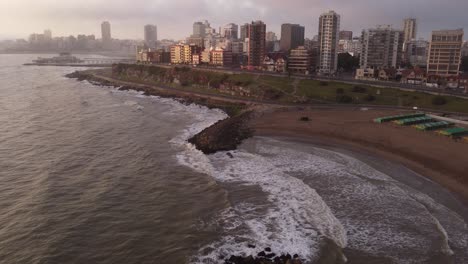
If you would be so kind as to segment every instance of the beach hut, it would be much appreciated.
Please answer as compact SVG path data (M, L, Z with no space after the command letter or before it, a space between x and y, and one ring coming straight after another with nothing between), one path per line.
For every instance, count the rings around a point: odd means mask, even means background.
M419 117L409 118L392 121L395 123L399 125L412 125L416 124L425 123L432 121L433 121L433 118L426 116L423 116Z
M397 115L393 116L381 117L374 119L374 122L379 123L389 122L401 119L418 117L425 116L425 114L423 113L415 113L411 114L407 114Z
M440 134L446 136L458 137L461 136L468 135L468 130L464 129L466 128L458 127L454 127L456 128L445 129L447 130L441 130L437 132Z
M419 130L423 130L423 131L440 129L449 127L454 124L446 121L440 121L438 122L432 122L420 124L414 125L415 128Z

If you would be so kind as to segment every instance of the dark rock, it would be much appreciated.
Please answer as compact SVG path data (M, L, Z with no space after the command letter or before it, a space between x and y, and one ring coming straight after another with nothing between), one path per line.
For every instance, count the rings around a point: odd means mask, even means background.
M233 154L229 152L228 152L225 154L231 158L234 158ZM254 244L252 248L255 248ZM250 244L249 247L251 246Z
M292 259L291 255L289 254L288 254L284 257L287 259Z
M267 247L263 250L266 252L271 252L271 248L269 247Z
M247 248L256 248L256 246L251 244L246 245L249 247ZM228 152L227 155L231 157L233 157L232 154Z
M236 149L238 145L242 143L243 140L252 136L253 132L248 124L248 120L250 119L252 112L248 111L233 117L222 120L207 128L198 134L188 140L188 141L194 145L205 154L212 154L218 151L227 151Z
M298 254L294 254L293 257L294 259L299 258Z
M266 257L271 259L272 258L276 256L276 254L274 253L268 253L270 254L266 254Z
M266 255L267 254L263 251L260 252L256 255L260 257L265 257Z

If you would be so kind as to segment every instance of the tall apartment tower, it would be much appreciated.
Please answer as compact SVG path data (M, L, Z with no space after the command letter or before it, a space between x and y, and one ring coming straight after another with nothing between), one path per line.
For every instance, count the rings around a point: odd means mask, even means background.
M408 42L412 40L416 39L417 35L417 22L415 18L408 18L404 19L404 29L403 27L404 35L404 43Z
M221 31L222 36L228 39L233 40L237 40L238 38L239 25L233 23L229 23L222 28L222 33Z
M335 11L330 11L322 14L319 19L319 50L318 69L318 73L322 75L331 75L335 73L337 69L338 59L338 47L339 37L340 21L340 17Z
M243 25L241 25L240 30L240 34L239 38L241 41L245 41L246 37L247 39L248 32L247 34L248 30L249 24L247 23Z
M288 51L304 45L304 39L305 29L303 26L296 24L282 24L281 28L281 32L280 49L284 51Z
M461 51L463 43L463 37L464 33L463 29L456 29L454 30L447 30L433 31L429 47L427 67L427 72L428 76L431 75L443 76L458 75L460 66L461 56Z
M150 48L156 48L157 36L157 26L155 25L145 25L144 28L144 36L145 44Z
M389 26L382 27L381 26L373 29L364 30L361 37L362 49L360 59L360 67L364 69L369 68L373 68L377 69L394 67L395 68L399 66L401 62L403 42L403 31L394 29Z
M248 52L248 66L259 67L262 65L266 51L266 46L265 42L266 38L266 25L261 21L255 21L248 25L247 35L248 41L247 54Z
M196 37L204 37L205 35L206 27L205 23L201 22L195 22L193 25L193 36Z
M103 21L105 22L102 22L101 26L102 42L105 43L110 43L111 41L111 26L109 22L107 21Z

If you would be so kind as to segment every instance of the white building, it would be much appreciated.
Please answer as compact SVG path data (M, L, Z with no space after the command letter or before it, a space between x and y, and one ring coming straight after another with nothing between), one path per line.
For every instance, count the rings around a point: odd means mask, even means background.
M338 58L339 31L340 29L340 17L335 11L330 11L322 14L319 19L319 49L318 72L321 75L331 75L335 74L337 70Z

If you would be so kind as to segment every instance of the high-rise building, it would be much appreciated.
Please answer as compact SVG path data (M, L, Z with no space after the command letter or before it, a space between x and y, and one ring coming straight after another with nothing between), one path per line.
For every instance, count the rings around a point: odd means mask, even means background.
M403 42L405 43L412 40L416 39L417 35L417 23L415 18L407 18L405 19L404 20L404 27L403 29L404 33L404 37Z
M369 68L377 68L377 69L394 67L395 68L399 66L401 62L403 42L403 31L394 29L389 26L380 26L376 28L365 30L362 33L361 41L362 45L362 50L360 58L360 67L364 69Z
M353 32L351 31L340 31L339 34L339 40L352 40L353 38Z
M300 46L290 51L290 55L288 61L288 70L291 72L306 74L309 74L311 65L311 56L310 51L303 46Z
M245 38L246 40L248 34L248 30L249 24L247 23L245 24L240 26L240 34L239 38L241 41L245 41Z
M465 41L462 47L462 52L461 50L462 56L462 57L467 56L468 56L468 41Z
M145 44L150 48L156 48L157 36L157 26L155 25L145 25L144 28L144 36Z
M222 37L232 40L237 40L238 38L239 25L233 23L229 23L222 28L222 32L221 33Z
M461 56L461 51L463 43L463 36L464 34L463 29L456 29L454 30L445 30L433 31L432 34L429 49L427 67L427 74L430 75L443 76L458 75L460 66Z
M272 41L277 41L277 37L275 33L270 31L266 33L266 39L267 43L269 41L274 42Z
M204 37L205 35L206 26L205 23L201 22L195 22L193 25L193 36L196 37Z
M339 45L338 52L341 53L348 53L354 56L359 56L361 52L361 42L359 37L358 39L348 40L339 40Z
M337 69L338 61L338 43L339 39L340 17L335 11L331 11L322 14L319 19L319 50L318 69L318 73L322 75L331 75L335 73Z
M248 25L247 35L248 41L247 56L248 54L248 61L247 65L254 67L260 67L266 53L266 47L265 43L266 37L266 25L261 21L255 21Z
M48 30L44 30L44 38L47 40L51 40L52 38L52 33L50 29L46 29Z
M304 45L304 39L305 29L304 27L297 24L282 24L281 29L281 35L280 46L281 50L286 51L288 51Z
M108 21L104 21L101 25L102 42L105 43L110 43L112 38L111 37L111 26L109 22Z
M406 49L404 53L405 55L405 61L410 63L410 64L414 66L425 67L427 66L427 57L429 45L429 42L425 40L421 39L422 40L412 40L405 43L406 47Z

